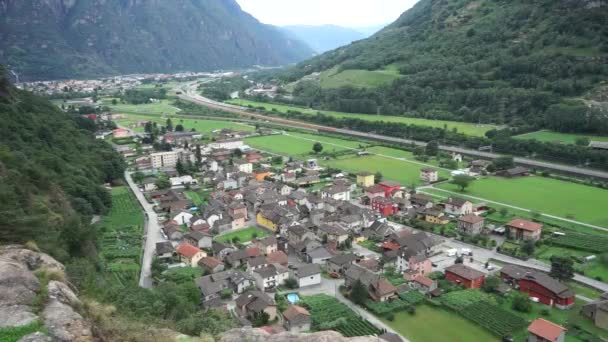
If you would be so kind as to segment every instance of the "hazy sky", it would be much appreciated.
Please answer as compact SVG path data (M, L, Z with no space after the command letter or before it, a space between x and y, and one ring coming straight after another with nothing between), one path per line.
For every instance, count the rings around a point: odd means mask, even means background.
M303 24L313 25L330 24L349 27L363 27L387 24L397 19L400 14L414 5L418 0L237 0L243 9L264 23L282 26L286 25Z

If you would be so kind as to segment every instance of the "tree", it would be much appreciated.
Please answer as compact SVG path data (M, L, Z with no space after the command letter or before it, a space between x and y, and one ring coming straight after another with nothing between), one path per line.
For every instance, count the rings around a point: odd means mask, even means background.
M289 289L294 289L299 287L298 281L294 278L289 278L284 281L285 288L286 287Z
M532 240L526 240L521 247L521 249L525 254L529 256L533 255L536 247L535 242Z
M499 211L499 213L502 217L506 217L508 215L509 211L506 207L502 207Z
M351 291L350 295L351 299L355 304L362 305L364 304L368 297L368 292L367 290L361 281L357 279L353 285Z
M172 121L169 117L166 121L166 126L165 126L167 131L173 131L173 126Z
M111 105L117 105L118 101L117 103L117 99L113 98L115 99L112 99L111 103L113 104Z
M531 311L532 307L531 302L527 295L525 294L517 293L513 299L512 304L512 309L522 312L526 313Z
M312 148L315 154L321 153L323 149L323 145L321 143L317 142L315 143L314 143Z
M233 156L237 158L241 158L243 154L242 150L237 148L233 152Z
M580 137L576 139L575 144L578 146L589 146L590 142L590 139L586 137Z
M459 256L455 259L454 264L462 264L464 263L464 259L463 256Z
M164 189L169 189L171 186L170 180L165 176L161 176L156 180L155 184L157 188L161 190Z
M551 257L551 267L550 276L559 280L564 281L571 280L574 276L574 263L572 259L568 256L559 256L555 255Z
M256 312L253 316L251 321L253 326L256 327L267 325L267 324L269 320L269 315L268 313L264 311L259 311L261 312Z
M383 179L383 174L379 171L378 170L375 174L374 178L375 182L376 183L380 183Z
M513 157L509 156L502 156L495 159L492 164L496 170L502 170L509 169L514 167L514 161Z
M500 278L496 276L488 276L485 280L483 285L482 286L482 290L489 293L493 293L497 292L498 287L500 286L502 282Z
M467 175L455 175L450 183L457 185L462 193L471 183L475 178Z
M186 174L186 169L184 165L180 159L178 159L176 165L176 170L177 172L180 176Z
M139 171L132 173L131 177L133 181L139 184L145 177L145 175L141 172Z
M160 277L162 273L166 270L167 270L167 265L161 262L158 258L154 258L152 261L151 268L152 278L156 278Z
M184 126L181 124L179 124L175 126L175 131L178 132L183 132L184 130Z
M435 141L431 141L427 143L425 150L426 154L430 156L436 156L439 150L439 144Z

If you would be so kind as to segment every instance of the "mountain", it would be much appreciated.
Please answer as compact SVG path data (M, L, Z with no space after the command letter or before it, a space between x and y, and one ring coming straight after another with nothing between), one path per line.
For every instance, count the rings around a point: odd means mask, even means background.
M322 53L349 44L354 41L366 38L368 35L355 29L331 25L312 26L310 25L296 25L292 26L285 26L282 28L294 37L306 43L318 53Z
M608 131L608 124L597 125L597 116L590 118L590 95L595 92L608 75L608 0L420 0L414 7L404 13L393 23L369 38L304 61L283 73L285 83L305 79L295 89L296 100L323 109L415 116L439 119L504 124L520 127L543 127L563 131ZM335 88L341 77L359 85L356 89L345 87Z
M0 0L0 63L6 64L24 80L92 77L102 75L193 70L210 70L258 65L281 65L299 61L312 56L313 51L303 43L288 37L277 27L263 24L240 8L235 0L26 0Z

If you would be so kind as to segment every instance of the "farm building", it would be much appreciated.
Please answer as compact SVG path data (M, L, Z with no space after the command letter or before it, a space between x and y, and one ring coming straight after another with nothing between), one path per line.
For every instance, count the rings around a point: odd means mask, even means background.
M563 309L571 308L575 302L575 292L556 279L551 277L545 273L520 267L513 265L507 265L501 269L500 275L502 279L530 297L537 298L541 303Z
M483 284L485 280L485 275L484 273L462 264L457 264L450 266L445 269L445 278L453 283L460 285L463 285L467 288L471 289L475 289L480 288Z

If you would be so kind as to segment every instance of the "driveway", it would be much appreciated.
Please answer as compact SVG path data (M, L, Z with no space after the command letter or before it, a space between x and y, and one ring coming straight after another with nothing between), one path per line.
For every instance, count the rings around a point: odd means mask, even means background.
M154 212L152 204L148 203L143 194L133 180L132 180L130 172L125 171L125 178L131 190L138 200L145 213L144 234L144 250L142 258L141 270L139 286L145 288L152 288L151 265L155 253L156 243L159 242L165 241L161 233L160 227L157 214Z

